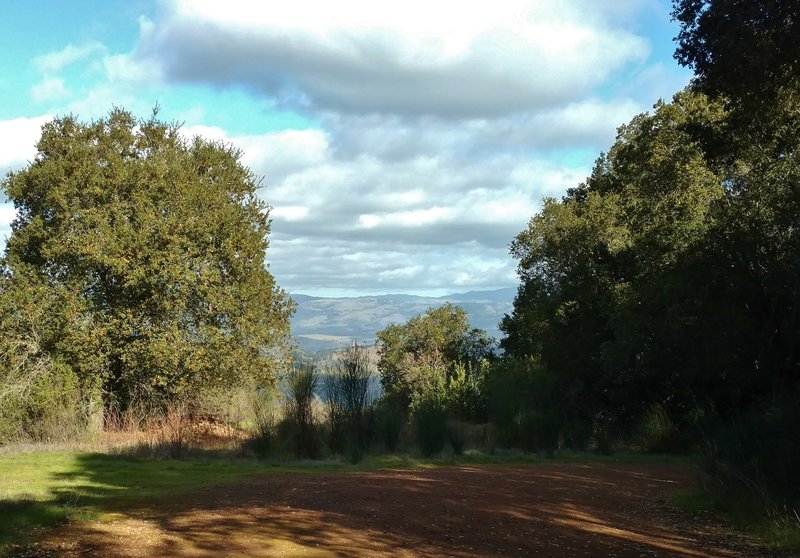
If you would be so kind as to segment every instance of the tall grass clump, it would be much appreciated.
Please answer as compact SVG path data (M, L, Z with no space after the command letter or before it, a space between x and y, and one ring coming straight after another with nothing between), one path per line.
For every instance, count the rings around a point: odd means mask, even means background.
M316 395L320 381L316 363L310 362L304 362L296 365L288 377L286 399L286 418L289 422L284 427L291 431L290 437L294 443L294 452L298 458L314 459L319 456L318 437L318 426L315 414L315 407Z
M252 426L252 437L248 444L255 454L262 457L268 456L277 449L278 439L278 427L281 416L277 390L270 388L255 388L251 394Z
M369 444L373 417L372 408L373 397L369 390L373 373L373 365L370 361L366 347L354 344L339 352L328 374L325 378L324 390L327 401L327 422L329 447L335 453L346 454L351 462L360 462Z
M644 450L650 453L682 453L686 451L689 445L685 429L679 426L678 422L663 404L658 403L651 406L642 419L641 428L641 441Z

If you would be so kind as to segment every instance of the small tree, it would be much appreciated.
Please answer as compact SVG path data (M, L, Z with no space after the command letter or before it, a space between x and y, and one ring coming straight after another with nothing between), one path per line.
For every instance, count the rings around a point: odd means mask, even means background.
M415 394L425 390L430 380L427 373L432 370L444 371L445 383L456 374L459 365L467 366L472 370L477 370L480 362L490 357L493 351L494 341L481 330L471 328L467 313L463 308L449 304L437 308L431 308L425 314L417 316L402 324L392 324L377 333L380 357L378 367L381 373L381 381L384 392L396 394L405 408L409 407Z

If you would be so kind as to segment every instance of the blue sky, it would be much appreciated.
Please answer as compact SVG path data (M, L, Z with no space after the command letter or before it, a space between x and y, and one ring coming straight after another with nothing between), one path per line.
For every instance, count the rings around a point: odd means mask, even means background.
M517 283L507 245L540 206L543 196L558 196L585 178L598 154L613 142L616 127L685 86L691 75L671 59L677 27L669 20L670 3L659 0L503 0L491 3L407 0L401 4L341 0L335 3L304 0L287 3L197 0L62 2L8 2L0 20L0 173L20 167L33 157L40 125L55 115L73 113L88 121L119 105L145 117L157 102L163 118L184 123L184 131L230 142L244 150L244 162L264 178L263 198L272 206L273 227L267 260L280 285L295 294L354 295L394 292L433 294L508 286ZM8 234L14 208L0 204L0 233Z

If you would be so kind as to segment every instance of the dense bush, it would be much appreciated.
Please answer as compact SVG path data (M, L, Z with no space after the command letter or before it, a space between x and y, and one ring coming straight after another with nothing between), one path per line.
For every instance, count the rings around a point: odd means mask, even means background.
M532 359L505 359L494 366L488 381L488 396L489 418L496 428L499 441L504 445L532 451L552 451L558 447L559 438L566 423L561 413L560 402L560 395L557 389L556 377Z
M102 412L97 391L81 385L80 380L71 368L37 351L29 344L16 343L9 347L7 338L4 343L6 349L2 355L0 382L0 444L11 441L34 441L47 442L83 439L102 429Z
M376 402L376 420L377 432L386 450L393 452L397 449L400 438L400 436L407 419L402 403L397 395L393 394L385 394Z
M429 457L441 451L448 440L448 415L446 407L441 400L430 398L419 402L413 410L413 417L415 429L416 442L423 456Z
M447 440L455 455L462 455L464 451L467 440L466 429L464 424L459 421L453 420L449 420L447 426Z
M489 361L483 361L476 364L466 363L457 363L447 380L446 396L449 410L453 416L463 421L478 422L485 422L487 415L485 389L486 379L489 372Z
M706 468L730 492L745 493L760 499L768 506L787 507L791 509L800 509L800 484L797 480L797 474L800 469L800 409L796 398L785 394L770 397L735 419L728 421L718 420L709 422L706 444L704 450Z
M640 433L642 448L646 451L652 453L661 453L676 454L689 452L694 442L699 437L696 423L685 421L679 422L680 413L672 412L663 404L654 404L645 414L641 423ZM689 417L699 420L701 416Z

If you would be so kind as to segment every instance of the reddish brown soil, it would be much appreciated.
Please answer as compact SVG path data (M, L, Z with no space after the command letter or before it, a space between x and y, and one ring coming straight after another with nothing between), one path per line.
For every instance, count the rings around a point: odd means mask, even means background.
M752 542L733 535L709 517L672 511L663 500L668 493L693 484L696 473L686 466L645 465L550 465L476 467L323 475L270 475L239 484L207 489L108 521L76 524L59 529L37 547L52 556L157 557L308 556L333 557L366 556L418 557L423 556L486 557L491 556L651 558L655 557L734 558L765 556Z

